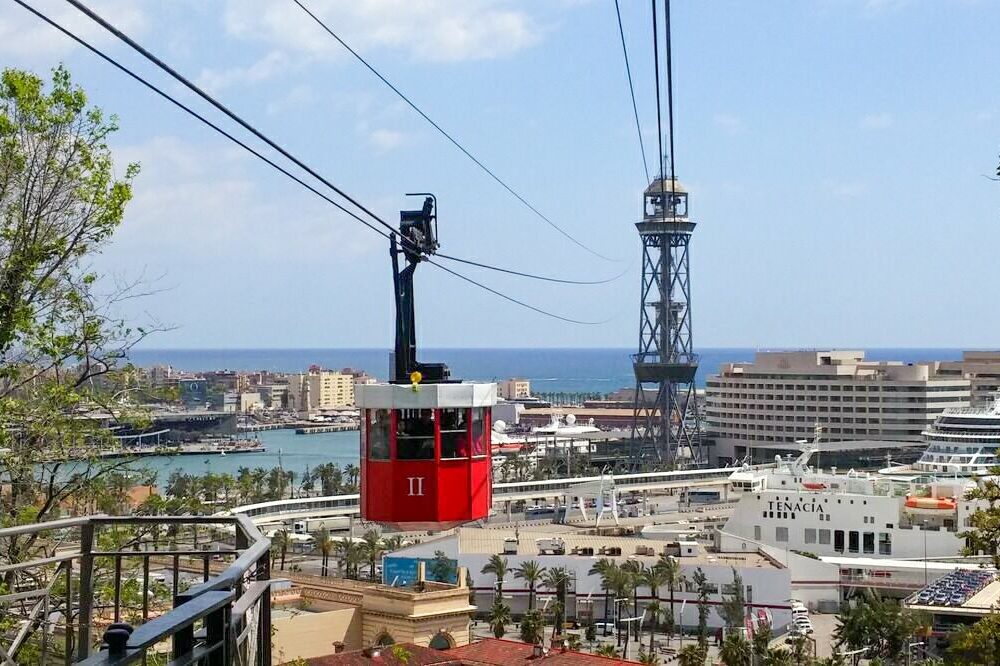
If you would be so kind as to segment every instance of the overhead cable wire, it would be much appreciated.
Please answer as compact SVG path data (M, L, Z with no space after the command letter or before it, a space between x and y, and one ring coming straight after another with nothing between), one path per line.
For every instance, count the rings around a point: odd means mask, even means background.
M438 252L434 256L444 259L477 267L528 278L557 283L561 283L579 285L593 285L606 284L615 281L627 273L629 268L610 278L588 281L560 279L560 278L545 277L509 269L502 268L470 260L452 256Z
M667 84L668 114L668 129L669 135L668 146L670 162L671 193L674 194L675 166L674 129L673 101L672 78L672 55L671 32L671 13L670 0L664 0L665 12L665 32L666 54Z
M65 0L107 30L180 83L199 96L262 141L355 206L384 227L391 233L398 233L393 226L293 154L259 130L140 44L78 0ZM602 281L580 281L556 278L502 268L483 263L449 257L449 259L478 266L487 269L533 279L564 284L600 284L617 279L621 275ZM337 206L342 210L347 211L343 206ZM405 245L406 239L400 239ZM354 215L355 219L361 219Z
M598 325L608 323L612 318L596 321L580 320L556 314L546 311L498 291L490 287L449 268L441 265L428 258L425 261L467 282L483 289L499 297L528 309L553 318L569 323L585 325Z
M456 139L429 116L346 42L323 21L299 0L292 0L326 32L346 49L362 64L417 113L499 185L542 220L570 241L591 254L602 259L613 262L621 261L608 257L593 249L562 228L527 200L468 150Z
M48 24L152 91L206 125L294 181L323 199L384 238L389 239L391 235L362 218L300 178L231 134L120 63L99 49L22 0L13 0L18 4ZM439 268L498 296L528 309L559 320L586 325L600 324L605 322L586 321L576 320L546 311L509 296L438 264L430 262ZM440 255L446 259L467 263L494 270L550 281L567 282L563 280L514 271L445 255Z
M662 141L662 121L659 64L659 44L657 20L657 9L656 11L657 0L651 0L652 10L653 43L654 55L654 67L657 119L658 156L659 164L658 172L661 183L661 195L663 186L664 172L664 157ZM663 202L663 207L665 211L665 202Z
M615 6L623 53L629 87L635 120L642 161L647 183L650 182L647 159L644 144L637 108L635 93L626 43L624 33L620 9L619 0L615 0Z

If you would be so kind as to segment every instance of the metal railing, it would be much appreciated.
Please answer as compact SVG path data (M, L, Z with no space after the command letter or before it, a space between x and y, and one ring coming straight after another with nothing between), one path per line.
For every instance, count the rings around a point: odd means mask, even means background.
M0 545L13 546L17 540L51 544L42 556L20 562L0 562L0 583L7 583L0 597L0 617L13 617L12 606L21 610L17 633L6 646L0 641L0 666L12 666L22 663L19 656L33 634L37 639L32 651L39 663L82 664L89 666L167 662L172 666L195 664L207 666L271 666L270 572L270 543L246 516L114 516L96 515L0 529ZM171 605L152 618L151 562L172 572ZM198 529L221 526L227 536L200 547L178 547L176 537L180 529L191 529L197 544ZM141 586L139 604L128 607L123 600L123 588ZM115 534L122 529L132 530L124 543L108 544L104 529ZM200 575L201 582L181 590L181 575ZM122 567L138 560L142 576L129 577ZM212 576L212 561L234 559L217 575ZM94 628L106 624L99 651L95 651ZM64 643L62 655L55 654L53 639L61 631ZM158 535L164 526L172 537L163 550ZM138 626L123 623L123 609L134 615ZM100 597L112 596L110 603L101 606Z

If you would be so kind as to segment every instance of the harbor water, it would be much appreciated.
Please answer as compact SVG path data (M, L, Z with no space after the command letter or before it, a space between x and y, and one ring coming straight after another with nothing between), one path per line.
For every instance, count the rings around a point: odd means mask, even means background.
M174 470L194 475L201 475L208 472L236 474L240 467L272 469L279 466L300 476L307 468L312 469L322 464L333 463L342 467L349 464L357 465L359 461L359 431L352 431L299 435L289 429L259 432L254 434L266 448L266 452L199 455L156 456L145 456L135 462L135 467L147 469L156 473L158 483L163 484Z

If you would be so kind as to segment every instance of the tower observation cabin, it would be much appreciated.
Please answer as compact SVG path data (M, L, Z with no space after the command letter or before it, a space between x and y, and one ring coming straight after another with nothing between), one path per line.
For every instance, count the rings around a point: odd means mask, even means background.
M492 407L496 404L496 384L474 383L452 379L446 364L417 362L416 356L413 276L417 266L438 248L436 229L436 200L427 194L422 210L401 212L399 239L393 234L390 241L396 306L396 339L391 382L356 386L356 400L361 413L361 518L403 530L441 530L488 517L492 501L492 473L490 440ZM399 268L400 255L407 261L404 269Z

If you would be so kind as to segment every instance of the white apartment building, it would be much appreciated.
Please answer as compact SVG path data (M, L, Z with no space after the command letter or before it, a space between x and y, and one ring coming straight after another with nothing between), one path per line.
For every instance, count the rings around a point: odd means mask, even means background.
M498 393L498 397L507 400L523 399L531 397L530 383L527 379L512 378L497 383Z
M315 410L355 406L354 389L355 380L354 375L331 371L311 369L308 373L289 376L288 381L288 408L301 412L310 412Z
M813 439L816 427L822 428L822 442L921 443L921 435L946 408L968 406L970 402L970 381L962 376L941 375L938 362L910 364L866 361L862 351L794 351L790 352L758 352L753 363L726 363L707 380L705 418L707 438L715 442L715 455L720 459L741 458L752 448L755 460L770 460L774 455L797 450L797 440Z

